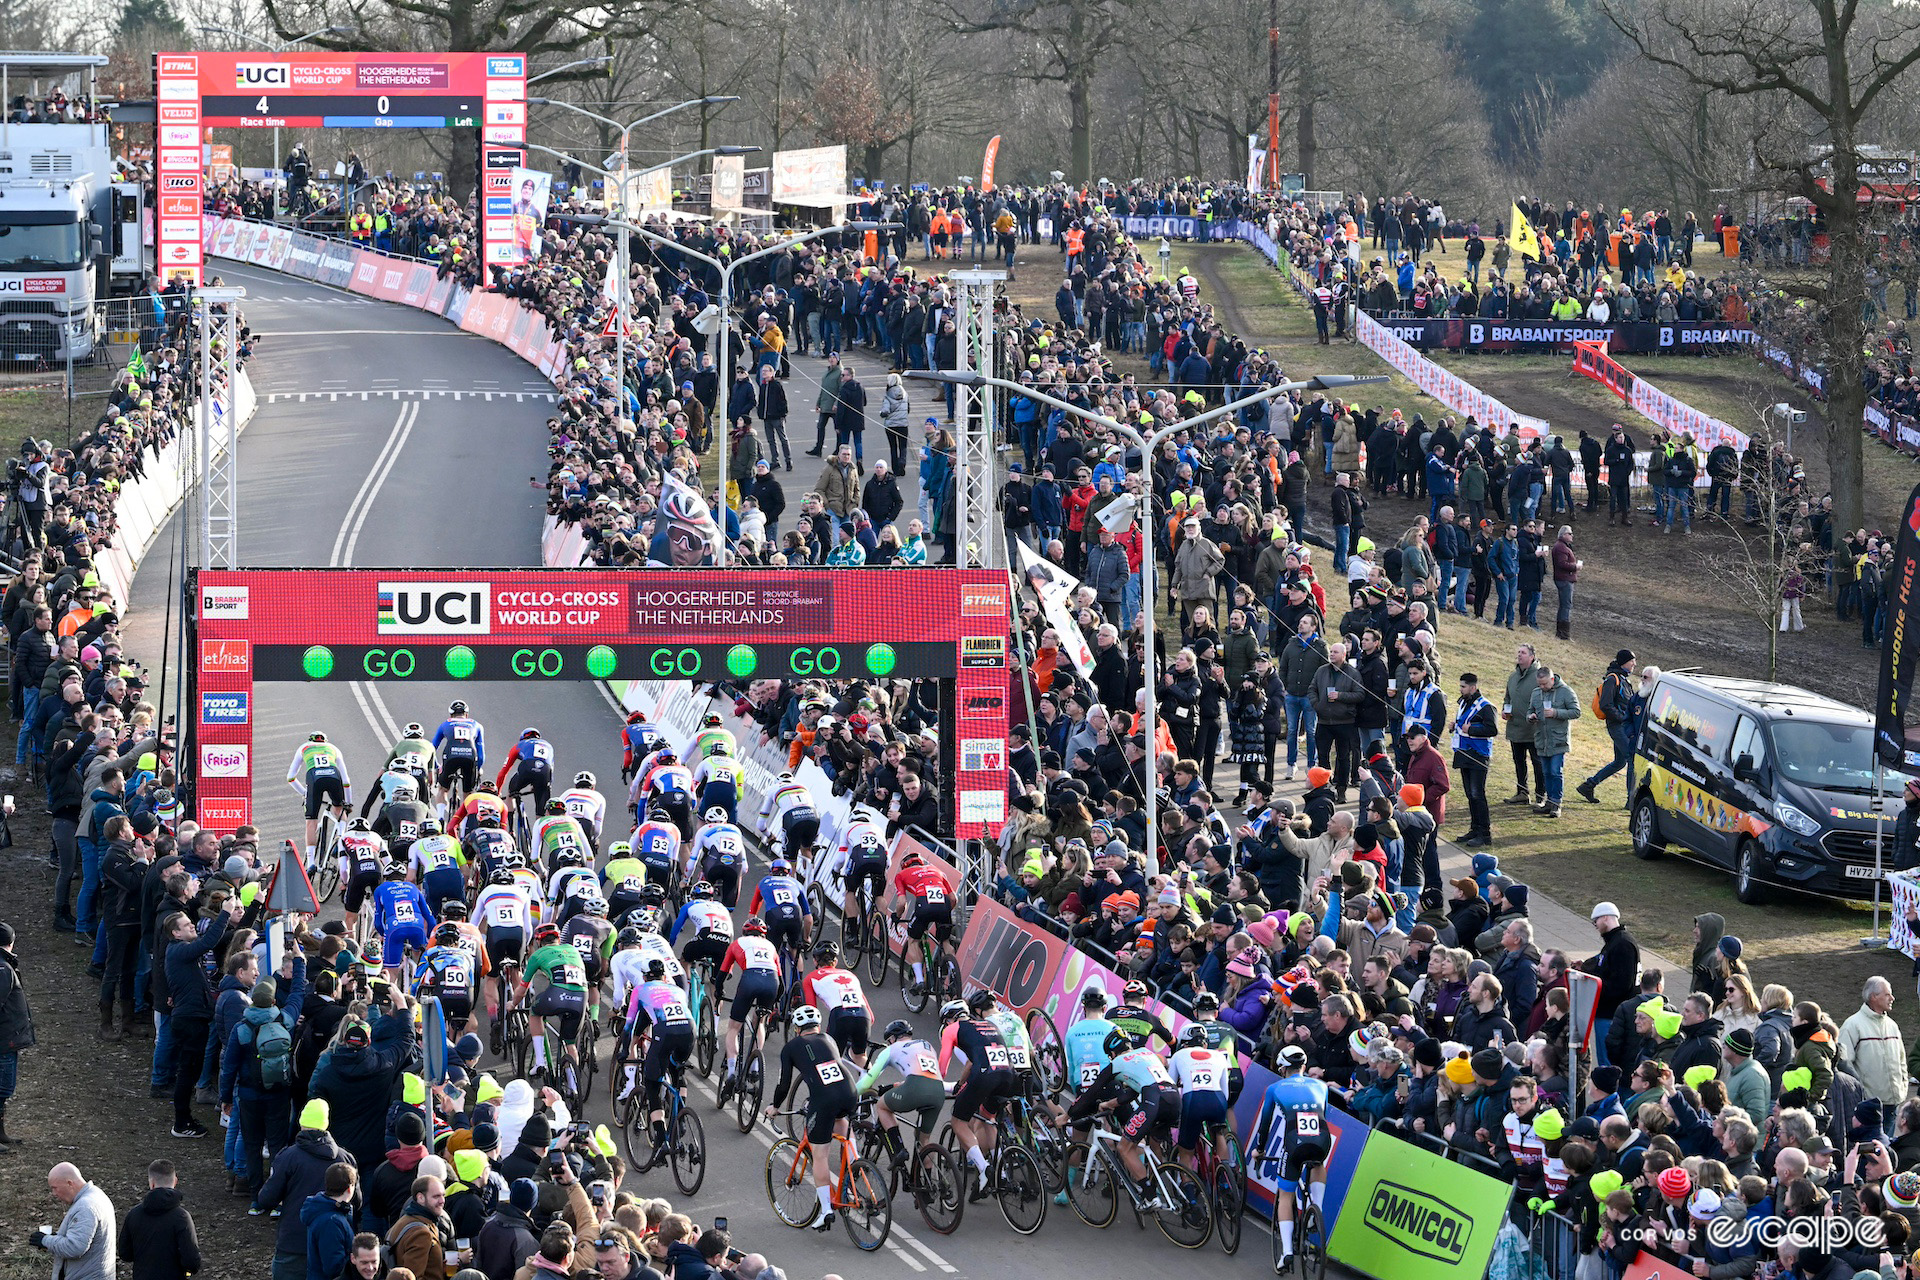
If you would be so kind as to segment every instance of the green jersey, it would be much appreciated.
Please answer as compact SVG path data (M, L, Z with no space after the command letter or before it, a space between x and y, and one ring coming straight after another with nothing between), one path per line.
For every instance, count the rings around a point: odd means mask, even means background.
M580 952L574 946L563 943L550 943L536 950L526 963L526 979L530 984L538 975L545 974L551 986L584 993L587 986L587 976Z
M572 849L591 857L591 849L587 841L584 830L576 819L570 816L555 816L544 820L538 831L538 842L541 855L552 866L552 856L562 851Z
M696 765L707 758L713 745L724 742L731 754L737 746L733 732L721 727L713 727L702 730L695 738L688 756L689 765Z
M392 747L389 760L397 758L423 762L430 762L434 755L434 749L430 743L420 738L403 738Z
M629 856L612 859L606 864L601 873L603 892L609 899L616 892L638 893L646 884L646 865L637 858Z

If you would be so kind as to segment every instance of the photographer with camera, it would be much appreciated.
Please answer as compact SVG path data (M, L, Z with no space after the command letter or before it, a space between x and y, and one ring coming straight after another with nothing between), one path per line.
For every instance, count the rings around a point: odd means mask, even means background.
M48 442L29 439L22 441L19 458L7 459L5 468L4 495L10 511L9 522L18 524L22 541L26 547L37 549L45 544L44 530L49 482L49 467L46 458L52 447Z

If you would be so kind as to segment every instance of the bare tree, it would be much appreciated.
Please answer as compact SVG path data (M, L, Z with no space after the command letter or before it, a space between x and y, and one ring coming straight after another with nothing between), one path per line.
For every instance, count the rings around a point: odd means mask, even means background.
M1809 201L1824 219L1831 251L1822 275L1785 286L1818 306L1830 415L1827 449L1835 519L1842 528L1864 524L1862 433L1857 430L1867 398L1861 378L1869 316L1869 230L1858 200L1864 126L1881 95L1903 80L1920 56L1920 8L1829 0L1600 0L1602 10L1646 60L1680 73L1697 87L1750 103L1750 149L1755 164L1771 184Z

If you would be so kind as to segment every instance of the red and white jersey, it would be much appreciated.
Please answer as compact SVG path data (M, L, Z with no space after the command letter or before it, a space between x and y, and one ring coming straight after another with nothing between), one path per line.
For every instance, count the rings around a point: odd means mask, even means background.
M821 967L806 975L803 984L803 999L820 1010L824 1018L836 1011L855 1011L871 1017L871 1010L860 982L856 975L846 969Z
M1229 1072L1235 1064L1234 1059L1224 1052L1207 1048L1192 1047L1179 1050L1171 1061L1170 1073L1183 1095L1210 1091L1217 1092L1224 1096L1230 1091Z
M474 922L484 928L527 928L531 917L528 895L524 887L517 883L512 885L490 885L481 891L475 901L472 913Z
M780 972L780 965L776 949L764 936L752 935L742 935L732 942L723 960L721 970L723 976L737 968L744 973L759 972L770 972L778 979Z
M387 845L378 835L367 832L347 832L339 840L340 858L356 869L370 864L384 864L387 852Z

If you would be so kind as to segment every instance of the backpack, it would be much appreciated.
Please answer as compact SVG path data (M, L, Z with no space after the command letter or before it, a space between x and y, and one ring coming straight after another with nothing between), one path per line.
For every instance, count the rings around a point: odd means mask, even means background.
M1605 719L1601 693L1606 682L1604 678L1600 683L1596 684L1591 695L1590 710L1592 715L1597 719Z
M243 1038L255 1046L256 1065L261 1087L266 1090L289 1087L293 1081L293 1045L291 1033L281 1018L276 1017L256 1026L242 1023Z

